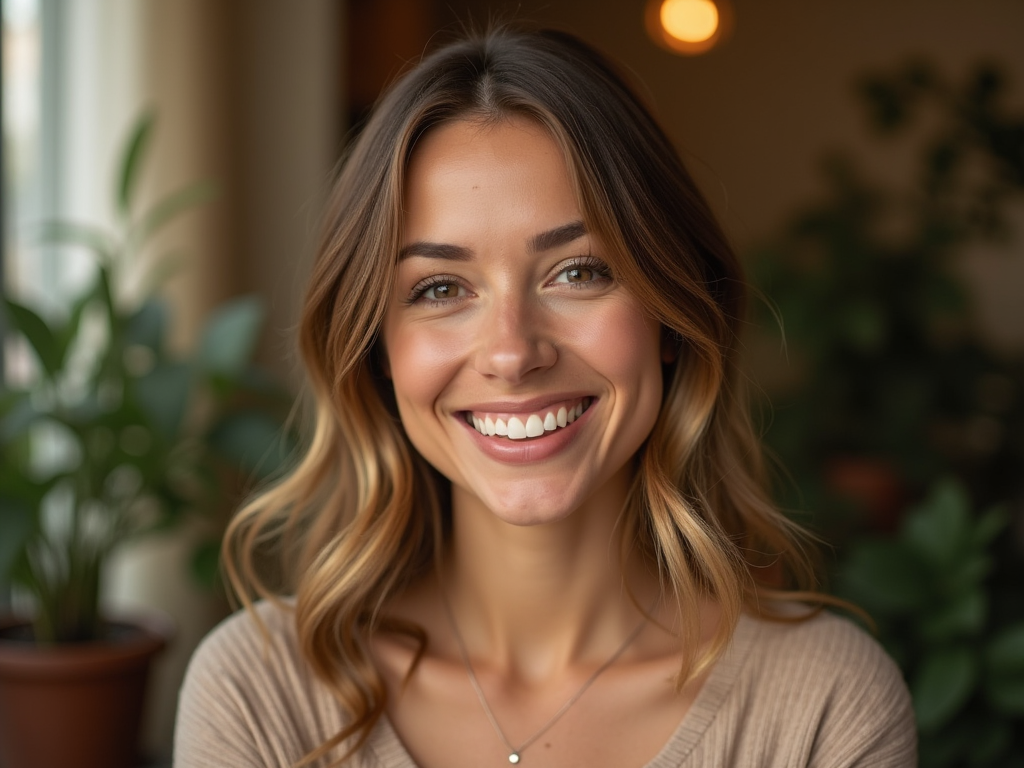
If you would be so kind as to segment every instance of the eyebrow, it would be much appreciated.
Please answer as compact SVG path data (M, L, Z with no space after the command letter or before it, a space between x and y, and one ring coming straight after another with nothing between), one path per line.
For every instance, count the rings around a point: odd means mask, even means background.
M530 241L529 246L530 251L535 253L550 250L560 246L568 244L578 239L586 234L586 227L582 221L575 221L534 236Z
M462 246L424 241L417 241L401 248L398 257L399 261L414 256L456 261L466 261L472 259L473 251ZM572 242L585 235L587 231L583 221L574 221L536 235L529 240L528 247L532 253L547 251Z

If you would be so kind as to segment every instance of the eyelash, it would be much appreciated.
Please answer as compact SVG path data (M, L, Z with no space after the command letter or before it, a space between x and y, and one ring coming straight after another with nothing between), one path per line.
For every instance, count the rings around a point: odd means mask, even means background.
M562 283L572 289L586 289L596 283L611 279L611 271L607 264L595 257L587 255L575 258L561 267L557 273L556 278L566 272L575 269L588 269L594 272L594 278L583 282L571 282L567 280ZM423 300L427 292L432 288L442 285L454 285L463 289L468 290L459 277L452 275L443 274L432 276L423 280L414 286L406 302L411 305ZM442 299L425 299L430 306L440 307L445 306L463 297L454 297Z
M556 277L570 270L583 268L588 269L594 272L594 278L587 281L574 283L566 281L565 284L574 289L584 289L589 287L596 283L610 279L612 276L611 270L607 264L595 257L589 255L573 259L570 263L563 265L561 269L557 273Z
M440 285L456 285L465 290L465 285L458 277L451 275L434 275L416 284L412 290L410 295L406 302L408 304L414 304L421 300L430 289ZM455 298L437 299L427 299L426 301L433 306L444 306L462 297L453 297Z

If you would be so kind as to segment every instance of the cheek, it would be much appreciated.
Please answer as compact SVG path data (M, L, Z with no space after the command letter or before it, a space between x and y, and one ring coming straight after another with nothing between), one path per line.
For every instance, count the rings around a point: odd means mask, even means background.
M662 383L661 370L661 335L659 323L645 314L631 299L616 304L604 312L591 315L587 320L575 324L570 341L587 359L592 367L621 389L621 394L646 402L653 396L655 402L660 404Z
M434 330L428 334L413 327L405 327L399 332L391 333L385 330L386 359L403 422L414 416L408 410L432 405L449 381L458 364L459 350L465 347L451 335L440 335Z

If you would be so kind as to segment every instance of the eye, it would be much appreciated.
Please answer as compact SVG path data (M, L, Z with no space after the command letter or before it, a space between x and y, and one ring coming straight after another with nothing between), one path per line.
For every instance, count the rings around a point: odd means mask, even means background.
M573 287L583 287L604 282L611 278L611 272L607 265L592 256L581 259L577 259L563 266L552 282L568 284Z
M458 297L464 293L462 287L456 283L446 282L442 282L430 286L422 291L421 296L431 300L439 301Z
M469 293L468 289L455 277L447 275L436 275L422 281L413 288L407 302L411 304L419 302L429 305L442 305L466 297Z

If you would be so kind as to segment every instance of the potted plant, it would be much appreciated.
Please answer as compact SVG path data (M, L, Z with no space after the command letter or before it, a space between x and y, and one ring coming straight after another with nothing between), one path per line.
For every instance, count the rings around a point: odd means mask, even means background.
M876 622L879 638L903 669L912 693L919 728L921 768L995 768L1024 765L1024 614L1020 528L1024 492L1024 354L992 349L977 328L974 302L961 277L964 257L980 244L1013 242L1024 196L1024 115L1005 106L1006 87L996 68L982 67L963 85L954 85L927 66L917 64L865 80L862 89L879 138L907 140L906 158L918 160L916 174L899 182L869 178L847 159L831 161L829 194L800 212L782 236L754 256L755 273L784 325L793 375L773 392L777 406L765 436L794 478L785 506L813 509L839 551L836 582L841 594L867 610Z
M30 597L31 617L7 617L0 625L0 765L116 768L134 764L142 692L150 659L166 643L166 632L149 622L131 624L105 616L100 601L104 567L113 551L130 539L167 530L189 515L215 515L237 478L240 460L268 471L282 458L281 413L288 407L278 388L250 364L262 320L262 306L252 297L233 301L214 311L193 348L177 353L166 343L172 319L167 304L152 290L133 300L124 282L157 231L189 208L211 197L209 185L193 185L140 212L135 204L139 172L154 127L151 115L139 120L122 155L116 195L117 224L113 232L96 226L56 222L44 227L47 241L86 247L95 257L95 274L62 313L47 315L5 296L2 304L7 326L36 360L35 373L27 384L0 382L0 578Z

